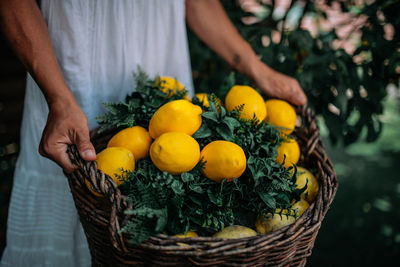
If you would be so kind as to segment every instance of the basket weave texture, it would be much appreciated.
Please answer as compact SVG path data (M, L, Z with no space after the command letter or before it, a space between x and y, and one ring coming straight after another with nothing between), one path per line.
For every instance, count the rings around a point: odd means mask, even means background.
M338 184L336 174L321 142L319 133L314 114L311 110L304 107L296 110L302 119L303 126L296 128L294 134L301 148L302 159L298 164L309 169L317 170L315 175L319 182L320 188L316 199L302 216L293 224L266 235L237 239L219 239L211 237L205 237L185 238L182 246L183 239L162 234L152 237L142 244L133 246L128 243L129 235L120 233L121 228L128 218L123 211L131 208L111 178L98 170L95 162L87 162L81 159L75 146L69 146L68 152L72 162L79 167L75 172L67 175L70 187L88 242L92 258L92 266L125 266L129 265L146 266L186 266L190 265L205 266L304 266L312 251L317 233L335 195ZM90 135L97 152L104 149L108 141L117 130L100 133L93 131ZM101 198L94 197L87 189L84 182L85 178L89 180L95 191L100 192L107 197Z

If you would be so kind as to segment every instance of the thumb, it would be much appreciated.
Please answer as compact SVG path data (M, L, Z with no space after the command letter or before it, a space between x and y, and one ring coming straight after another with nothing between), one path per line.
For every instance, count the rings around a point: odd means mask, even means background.
M74 143L76 144L78 150L80 155L84 160L88 161L92 161L96 159L96 155L95 150L90 140L89 134L89 130L86 128L87 129L82 129L77 131L76 134L76 139Z
M301 106L306 105L307 103L307 97L297 80L293 80L290 97L290 102L291 102L296 105Z
M297 91L297 94L293 94L290 98L290 102L291 102L296 105L301 106L306 105L307 103L307 98L303 91L301 89Z
M303 90L299 87L299 93L297 99L298 105L302 106L307 104L307 97Z

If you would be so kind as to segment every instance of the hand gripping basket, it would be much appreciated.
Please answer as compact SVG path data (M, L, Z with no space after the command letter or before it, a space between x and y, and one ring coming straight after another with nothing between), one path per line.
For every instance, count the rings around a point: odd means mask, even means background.
M269 234L239 239L220 239L209 237L184 238L184 246L178 244L182 239L161 234L153 237L141 244L133 246L128 243L129 236L118 232L127 220L124 210L131 209L110 177L98 170L95 162L86 162L81 159L74 145L67 149L72 162L78 166L77 170L71 174L67 174L70 187L88 242L92 258L92 266L125 266L129 265L146 266L282 266L304 266L307 259L311 254L315 239L322 222L335 195L338 184L332 163L327 156L321 142L315 116L311 110L304 107L297 109L297 113L302 117L303 126L297 127L294 133L300 145L302 156L300 165L310 169L317 170L316 176L319 181L320 189L317 198L307 211L293 224ZM92 134L92 141L97 151L104 149L108 141L115 132L111 131L99 134L95 130ZM95 198L87 189L84 182L85 178L90 180L96 190L103 193L106 197L102 198Z

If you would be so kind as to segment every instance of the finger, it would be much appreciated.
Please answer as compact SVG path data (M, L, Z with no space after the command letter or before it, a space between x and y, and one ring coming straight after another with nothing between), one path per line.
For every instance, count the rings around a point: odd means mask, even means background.
M77 169L78 167L72 163L66 151L67 151L67 145L63 145L63 149L61 149L56 153L58 154L53 156L53 160L63 168L66 173L71 173Z
M96 155L95 150L91 142L90 141L89 131L86 127L85 129L81 129L77 130L75 143L79 152L79 153L82 158L83 159L87 161L92 161L96 159Z
M307 102L307 98L304 92L296 80L294 83L292 85L291 91L293 92L291 95L290 102L294 103L293 104L301 106L306 104Z
M45 143L48 143L44 140L47 140L46 136L45 132L46 134L47 124L45 128L44 128L40 142L38 151L41 156L48 158L48 155L46 151L45 150ZM46 144L46 148L48 148L47 146Z
M66 152L67 148L66 144L56 144L51 145L51 142L44 142L40 144L39 152L41 155L54 161L68 173L70 173L74 171L77 167L71 163L71 162L67 153Z
M295 95L294 95L291 102L294 102L292 103L299 106L303 106L303 105L307 104L307 98L305 94L303 93L305 92L300 91Z
M45 151L43 147L43 144L41 140L38 151L41 156L48 158L48 155Z

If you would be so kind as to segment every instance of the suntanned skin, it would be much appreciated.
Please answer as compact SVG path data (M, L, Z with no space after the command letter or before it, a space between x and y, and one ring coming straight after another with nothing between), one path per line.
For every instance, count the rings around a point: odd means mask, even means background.
M61 166L65 171L70 172L75 170L66 153L67 144L76 144L82 158L89 161L97 159L93 146L90 142L87 118L78 105L72 93L65 82L54 52L46 24L35 0L0 0L0 21L2 30L10 45L41 89L49 106L49 113L46 126L43 132L38 152L43 156L51 159ZM186 0L187 23L200 38L223 58L239 71L247 75L255 81L258 87L270 96L285 99L295 104L301 105L306 103L306 97L295 79L289 77L274 71L259 60L247 42L243 40L230 21L218 0Z
M296 105L302 105L306 104L307 99L297 80L275 71L263 63L257 56L250 46L240 35L229 19L221 4L218 0L186 0L186 20L189 26L196 34L199 38L233 67L253 80L260 89L269 96L284 99Z

